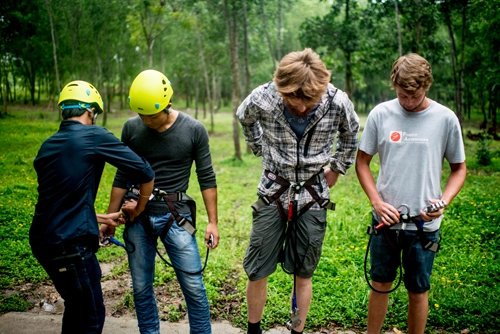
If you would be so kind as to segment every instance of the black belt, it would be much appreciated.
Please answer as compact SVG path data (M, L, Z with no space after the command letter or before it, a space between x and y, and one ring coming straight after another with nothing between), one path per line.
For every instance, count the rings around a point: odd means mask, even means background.
M74 256L79 256L79 254L76 250L76 247L81 246L88 247L88 249L95 253L98 249L98 237L95 235L85 235L77 237L68 239L56 244L49 244L33 245L32 248L34 255L41 260L52 261Z

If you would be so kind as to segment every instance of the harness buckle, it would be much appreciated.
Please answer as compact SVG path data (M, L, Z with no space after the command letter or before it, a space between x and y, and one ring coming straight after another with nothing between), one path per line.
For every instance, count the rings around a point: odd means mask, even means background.
M374 225L370 224L367 229L366 234L370 235L374 234L376 235L378 234L378 230L376 229Z
M265 196L261 196L256 202L251 205L252 209L256 212L262 207L270 204L272 202Z
M425 249L428 250L433 251L431 252L437 253L439 251L440 247L440 245L439 244L429 240L424 246Z
M319 202L317 203L321 206L319 207L330 210L335 210L336 204L327 199L324 199L320 204Z
M177 223L180 227L184 228L187 232L193 236L195 235L197 230L196 230L188 219L184 217L182 217Z

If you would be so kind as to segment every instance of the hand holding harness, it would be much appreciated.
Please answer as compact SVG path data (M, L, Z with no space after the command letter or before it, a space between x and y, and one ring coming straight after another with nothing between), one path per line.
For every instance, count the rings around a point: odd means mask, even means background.
M407 209L406 213L401 213L400 218L401 224L401 228L395 231L399 238L400 231L405 231L407 224L411 222L415 224L417 228L417 234L414 240L418 238L422 244L422 245L425 250L429 250L435 253L439 251L440 247L439 242L435 242L427 238L424 231L424 226L425 222L420 215L410 216L410 210L409 206L405 204L401 204L397 209L403 207ZM382 231L391 245L396 249L399 245L393 245L387 235L387 226L381 222L377 226L373 225L369 225L366 233L370 235L370 238L368 243L364 261L364 271L365 279L370 288L375 292L385 294L395 291L400 285L402 277L402 266L400 261L399 270L399 280L395 287L387 291L380 291L374 288L370 283L367 272L367 261L371 240L374 233L376 235ZM423 211L427 213L434 212L446 207L446 201L440 201L426 207Z
M148 201L164 201L167 205L171 214L171 216L161 235L163 239L168 232L174 221L177 221L177 224L185 229L189 233L194 236L196 232L196 202L189 196L183 192L168 193L155 187ZM191 214L191 220L181 216L176 209L174 203L176 202L185 202L188 204ZM131 192L135 195L139 195L139 189L134 186L129 188L129 192Z
M177 224L193 236L196 234L196 202L184 192L180 192L168 193L155 187L148 201L154 201L152 202L164 201L167 205L171 214L171 215L159 237L163 240L166 236L174 221L177 221ZM202 273L205 269L208 261L209 249L207 248L204 264L201 270L195 272L191 272L175 267L165 259L155 246L156 252L163 262L167 265L177 270L187 274L196 275ZM174 205L175 202L184 202L188 204L191 214L191 220L180 215ZM133 186L129 188L129 192L131 192L135 195L140 195L138 187ZM151 228L148 224L143 223L145 231L152 237ZM128 242L132 244L129 240Z

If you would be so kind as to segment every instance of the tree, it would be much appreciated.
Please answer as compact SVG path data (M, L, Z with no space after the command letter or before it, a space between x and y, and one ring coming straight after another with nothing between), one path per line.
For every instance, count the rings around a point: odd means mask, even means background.
M229 48L231 64L231 71L233 80L232 87L233 120L233 139L235 150L235 156L237 160L241 160L241 150L239 138L239 125L236 113L238 107L240 103L239 90L239 69L238 46L238 25L236 4L234 0L231 1L231 5L227 2L231 0L224 0L224 13L229 43L228 42Z
M168 25L164 18L166 17L166 11L168 7L165 0L149 1L151 0L132 0L131 10L127 20L132 27L132 32L134 32L134 39L138 42L140 41L139 34L136 33L140 31L145 44L148 56L149 69L153 67L153 47L156 39L163 31L167 29Z
M342 52L344 57L345 77L345 90L350 98L353 93L353 56L359 45L359 12L356 0L336 0L332 5L329 13L321 18L319 17L308 19L303 23L302 28L301 40L304 45L317 49L324 47L328 52L333 53L339 48ZM344 15L343 19L339 17L343 9Z

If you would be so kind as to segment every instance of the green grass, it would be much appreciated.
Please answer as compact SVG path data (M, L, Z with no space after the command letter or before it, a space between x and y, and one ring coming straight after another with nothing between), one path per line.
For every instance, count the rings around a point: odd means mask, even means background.
M477 142L465 140L468 174L464 188L448 209L442 228L442 249L437 255L429 295L429 318L427 331L434 334L438 331L457 332L467 328L476 333L500 333L500 306L498 302L500 274L499 258L500 252L500 176L499 142L489 141L493 163L485 168L477 163L475 154L479 146ZM14 110L11 116L0 120L0 231L0 313L23 310L32 307L20 298L6 295L6 291L27 282L36 284L47 280L47 275L32 256L28 241L28 234L37 197L37 184L33 161L42 142L58 129L57 112ZM205 280L213 316L224 316L238 326L246 326L245 286L246 280L242 265L251 226L251 204L256 198L256 188L261 171L260 159L244 152L242 161L235 160L232 136L232 116L226 112L215 116L215 133L211 134L210 144L218 183L220 247L210 254ZM336 211L328 213L328 227L321 260L313 280L314 293L307 324L309 330L333 325L348 328L365 328L369 290L364 279L363 264L368 238L365 231L370 219L370 204L359 185L353 167L330 192L337 205ZM292 285L292 278L279 270L269 278L269 292L263 322L266 327L281 324L288 320L290 290ZM407 293L401 286L390 298L389 311L383 329L399 328L406 330ZM107 164L102 178L95 207L99 213L106 210L115 169ZM111 274L120 275L128 269L124 250L118 247L110 247L99 251L99 261L119 261ZM194 174L188 192L198 203L199 229L203 229L207 221L201 196ZM133 114L127 112L116 112L109 115L107 128L119 137L122 123ZM155 284L161 285L174 279L173 272L158 261ZM180 315L177 309L169 308L164 317L168 320L176 320ZM198 233L199 246L204 257L203 233ZM371 165L375 173L378 169L376 157ZM123 304L134 305L129 295ZM245 152L246 146L242 137L241 148ZM121 231L116 235L121 240Z

